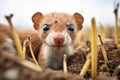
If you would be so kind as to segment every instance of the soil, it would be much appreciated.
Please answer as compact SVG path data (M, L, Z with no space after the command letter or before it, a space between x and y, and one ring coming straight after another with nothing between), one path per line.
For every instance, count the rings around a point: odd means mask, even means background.
M100 80L107 80L112 79L117 80L117 79L119 80L120 78L120 67L118 67L120 63L120 49L118 48L117 47L115 44L109 44L107 43L104 45L106 50L108 59L109 61L106 63L105 63L102 53L100 46L98 46L98 65L97 74L98 72L96 79L97 80L97 79ZM82 51L80 48L75 55L71 56L68 60L68 72L74 74L78 74L79 76L80 71L82 68L86 60L86 57L89 53L89 51ZM91 76L91 72L89 68L85 76L84 77L85 79L89 79L91 78L90 74Z
M0 80L91 80L91 68L89 68L84 78L80 77L79 74L86 60L86 56L90 53L90 46L88 44L86 45L86 49L81 48L77 48L79 46L76 46L77 49L74 53L74 55L70 56L70 57L67 61L68 73L64 73L62 70L58 71L51 70L49 69L41 71L36 71L26 67L19 62L23 60L19 57L15 55L4 52L0 53ZM120 61L120 49L115 46L117 45L110 43L106 43L104 44L107 54L108 60L110 60L106 63L105 63L100 46L98 44L98 64L97 75L95 79L96 80L119 80L120 78L120 65L119 67ZM87 43L88 43L89 42L85 42ZM12 75L13 74L15 75ZM10 75L12 76L9 76Z

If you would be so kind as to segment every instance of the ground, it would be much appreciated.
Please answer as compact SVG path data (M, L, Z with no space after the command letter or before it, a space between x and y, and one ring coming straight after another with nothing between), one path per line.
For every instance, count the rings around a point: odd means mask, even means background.
M79 43L75 43L74 55L70 56L71 57L67 59L67 63L68 73L64 73L63 70L57 71L52 70L48 69L42 71L38 71L30 68L20 63L24 60L19 57L19 56L11 54L5 51L1 53L0 54L0 80L91 80L91 70L90 66L87 72L83 78L79 76L79 72L80 73L83 66L85 64L87 55L90 54L91 49L90 44L91 46L90 39L86 40L88 38L83 38L85 39L81 39L80 44ZM119 80L120 78L120 65L119 67L120 61L120 48L116 48L118 47L114 44L114 40L113 37L109 36L109 38L110 40L105 41L105 43L104 44L108 59L108 61L109 62L105 63L102 53L100 44L97 45L98 61L97 75L95 79L96 80ZM79 42L78 39L77 41Z

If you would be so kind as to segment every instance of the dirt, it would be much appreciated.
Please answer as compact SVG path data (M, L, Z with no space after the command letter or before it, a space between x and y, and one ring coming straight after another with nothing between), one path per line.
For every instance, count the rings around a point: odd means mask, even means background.
M68 70L69 73L74 73L72 74L76 73L74 74L79 74L81 69L82 69L83 66L86 60L86 53L80 50L79 51L78 53L74 53L74 55L70 56L71 57L67 60Z
M17 56L13 55L10 54L5 52L0 54L0 80L18 80L91 80L91 68L89 68L86 74L82 79L79 75L79 74L86 60L86 56L90 53L90 47L89 45L85 45L87 46L86 49L79 48L75 51L74 55L70 56L70 57L67 61L68 69L68 73L64 73L62 70L58 71L54 71L49 69L42 71L35 71L28 68L20 64L19 61L21 61L21 58ZM104 44L107 53L108 61L109 62L105 63L100 46L98 46L98 64L97 75L95 79L96 80L119 80L120 78L120 65L119 67L120 61L120 49L116 47L116 45L111 43L108 43ZM11 77L5 75L11 70L17 74L18 75ZM11 74L13 73L8 73Z
M109 62L105 63L102 53L100 46L98 46L98 65L97 74L98 72L96 79L100 78L104 80L108 80L108 78L110 79L114 78L115 80L115 77L119 79L120 79L120 66L118 69L118 67L120 63L120 49L118 48L117 47L115 44L107 43L104 45L107 53L108 61ZM68 72L74 74L78 74L78 76L86 60L86 57L89 53L89 51L82 51L80 48L75 55L72 55L68 60ZM87 79L91 78L91 72L89 68L85 76L83 77ZM104 79L102 77L104 76L104 78L106 77L106 79Z
M24 60L19 57L15 55L7 53L8 52L2 52L0 55L1 59L0 57L0 80L85 80L79 76L74 74L74 75L66 73L65 73L62 71L54 71L49 69L41 71L37 71L32 69L20 64L20 63Z

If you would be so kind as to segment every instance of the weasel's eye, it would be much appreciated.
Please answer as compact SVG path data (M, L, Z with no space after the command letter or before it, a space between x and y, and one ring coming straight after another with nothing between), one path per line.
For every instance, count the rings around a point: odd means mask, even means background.
M43 31L48 31L50 27L49 24L44 24L43 27Z
M70 31L74 31L74 25L73 24L69 24L68 27L69 32Z

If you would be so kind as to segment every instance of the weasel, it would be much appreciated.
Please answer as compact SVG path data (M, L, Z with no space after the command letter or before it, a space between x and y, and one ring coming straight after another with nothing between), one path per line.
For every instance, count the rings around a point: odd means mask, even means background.
M76 35L79 30L82 29L82 24L84 19L81 14L77 13L74 13L74 15L72 15L64 13L51 13L44 15L42 13L38 12L36 13L32 16L32 20L34 24L34 28L38 31L38 35L39 35L42 42L42 45L39 52L38 57L38 63L44 68L61 69L63 68L63 55L66 54L67 56L68 57L73 54L73 43Z
M72 15L65 13L55 12L57 13L50 13L43 15L42 13L38 12L32 16L32 20L34 25L35 30L17 30L18 33L22 42L26 39L27 35L30 35L32 39L31 41L33 46L33 49L36 54L39 54L36 57L38 61L38 62L42 67L43 69L48 68L54 69L55 70L62 69L63 67L63 55L66 54L68 59L69 57L69 56L73 54L73 43L76 35L78 31L82 29L82 26L84 19L82 15L78 13L75 13ZM10 52L16 53L16 50L14 46L13 39L10 32L9 27L5 27L2 25L0 25L0 39L1 37L0 44L5 46L4 47L4 48L8 48L10 49L6 49ZM29 53L29 49L27 49L27 53ZM10 46L6 46L8 45L12 45ZM7 45L5 45L6 43ZM0 47L1 49L1 45Z

